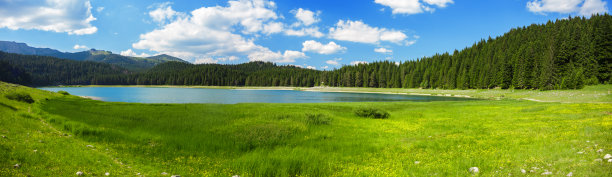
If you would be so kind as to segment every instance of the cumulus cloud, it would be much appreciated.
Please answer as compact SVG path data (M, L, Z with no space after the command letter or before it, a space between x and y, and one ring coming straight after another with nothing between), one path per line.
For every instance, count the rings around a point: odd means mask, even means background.
M369 64L368 63L367 61L353 61L349 64L354 65L365 64Z
M393 14L416 14L426 12L431 12L435 11L434 5L440 8L443 8L450 4L454 3L453 0L375 0L375 3L390 7Z
M273 52L269 50L264 50L262 51L254 52L248 55L249 60L252 61L267 61L281 63L290 63L295 62L296 59L300 59L307 58L307 57L304 53L297 51L287 50L286 49L284 53L277 52Z
M314 37L319 38L324 36L324 34L320 32L318 27L310 27L310 28L292 29L288 29L285 31L285 35L292 36L301 36L299 37L306 36L310 36Z
M294 13L297 20L298 18L299 22L296 26L299 25L303 25L307 26L311 25L320 21L321 20L317 17L319 16L321 12L319 11L316 12L316 13L312 11L300 8L296 10L293 10L292 13Z
M602 0L534 0L527 2L526 6L528 10L532 12L541 14L552 13L578 13L579 15L588 16L598 13L603 13L608 12L607 6L607 2L603 2Z
M74 45L73 49L77 50L80 49L88 49L88 47L84 45L81 45L77 44L75 45Z
M328 60L324 63L331 65L339 66L340 65L339 61L343 60L340 58L336 58L332 60Z
M373 50L378 53L388 54L392 53L392 50L384 48L380 47L382 48L377 48Z
M134 57L150 57L151 55L144 53L144 52L140 54L138 54L131 49L126 49L128 50L122 51L121 50L120 55Z
M219 62L219 60L216 60L212 58L208 57L204 58L202 58L196 59L194 63L197 64L214 64Z
M282 31L282 24L273 21L279 17L274 11L276 7L274 2L263 0L236 0L234 1L229 1L227 6L223 7L221 6L203 7L193 10L189 14L173 16L174 19L163 25L159 28L145 34L141 34L138 42L132 44L133 48L138 49L144 49L160 53L164 53L183 58L199 59L203 61L211 62L225 56L230 56L247 55L250 61L292 62L299 58L307 58L302 52L294 51L286 51L282 54L279 52L274 52L265 47L255 44L252 39L246 39L241 35L233 32L238 31L243 34L270 34ZM163 9L173 11L169 5Z
M325 66L321 67L321 69L328 69L330 67L328 66Z
M331 54L342 52L346 50L346 47L341 46L337 44L334 42L330 42L327 44L323 44L313 40L310 40L303 42L303 46L302 51L305 52L313 52L326 55Z
M174 20L175 18L184 17L186 14L174 11L171 7L170 5L173 4L170 2L164 2L166 3L162 3L156 4L148 8L153 8L154 6L154 10L150 11L149 14L153 21L158 23L160 24L164 24L168 21Z
M91 12L92 7L89 0L47 0L43 2L19 1L0 1L0 28L7 28L13 30L24 29L29 30L33 29L37 30L50 31L61 33L67 33L71 35L79 35L92 34L97 32L97 28L90 23L96 19Z
M608 3L600 0L586 0L580 9L579 14L583 16L589 16L595 14L602 14L608 12L607 4Z
M385 28L371 27L361 21L339 20L336 25L336 26L329 29L329 37L338 40L365 43L371 43L373 44L381 42L379 41L384 41L396 43L400 43L406 39L407 35L400 31Z
M312 66L306 66L307 70L308 69L316 70L316 67Z

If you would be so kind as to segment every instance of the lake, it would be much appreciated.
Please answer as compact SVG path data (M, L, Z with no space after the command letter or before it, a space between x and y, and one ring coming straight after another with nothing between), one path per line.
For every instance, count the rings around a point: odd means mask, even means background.
M247 103L312 103L335 102L379 102L402 101L414 101L418 102L439 101L459 101L472 100L474 99L450 97L426 96L390 94L364 93L326 92L296 91L298 90L257 90L235 89L183 88L151 87L44 87L40 89L56 92L61 90L66 91L73 95L92 97L103 101L118 102L151 103L217 103L224 104Z

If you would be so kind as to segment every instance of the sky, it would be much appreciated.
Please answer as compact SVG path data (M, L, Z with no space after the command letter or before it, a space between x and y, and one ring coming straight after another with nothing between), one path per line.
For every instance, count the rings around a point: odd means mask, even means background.
M573 16L590 16L595 13L609 13L607 0L283 0L279 1L257 0L183 0L179 1L157 0L0 0L0 40L22 42L31 46L57 49L66 52L77 52L91 49L106 50L121 55L144 57L162 54L168 54L195 63L237 64L252 61L268 61L283 65L290 65L321 70L328 70L347 65L385 60L400 62L465 48L484 38L499 36L513 28L543 23Z

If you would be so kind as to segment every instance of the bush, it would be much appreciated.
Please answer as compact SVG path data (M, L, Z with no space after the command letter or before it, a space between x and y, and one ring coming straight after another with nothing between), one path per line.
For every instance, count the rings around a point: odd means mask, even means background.
M378 119L384 119L389 118L390 114L387 112L379 109L373 108L360 108L356 110L355 111L355 115L362 117Z
M67 91L63 91L61 90L56 93L58 93L64 95L70 95Z
M312 125L325 125L330 124L331 120L327 115L323 114L313 114L307 113L306 116L306 120L307 124Z
M29 94L25 93L17 92L13 92L5 95L6 98L12 100L28 103L30 104L35 102L34 101L33 99Z

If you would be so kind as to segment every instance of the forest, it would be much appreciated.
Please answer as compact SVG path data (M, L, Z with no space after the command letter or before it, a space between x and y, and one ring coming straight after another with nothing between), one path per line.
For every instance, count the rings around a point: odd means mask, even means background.
M145 71L133 71L110 64L66 60L48 57L0 53L0 62L4 62L0 70L0 78L4 81L34 86L53 85L194 85L213 86L286 86L307 87L318 86L351 87L469 89L506 88L549 90L554 89L578 89L587 85L611 83L612 79L612 19L609 14L595 15L590 18L574 17L512 29L500 37L483 39L464 49L398 63L390 61L383 61L354 65L347 65L331 71L321 71L301 68L293 66L279 66L273 63L263 62L252 62L234 65L214 64L193 64L178 62L165 62Z

